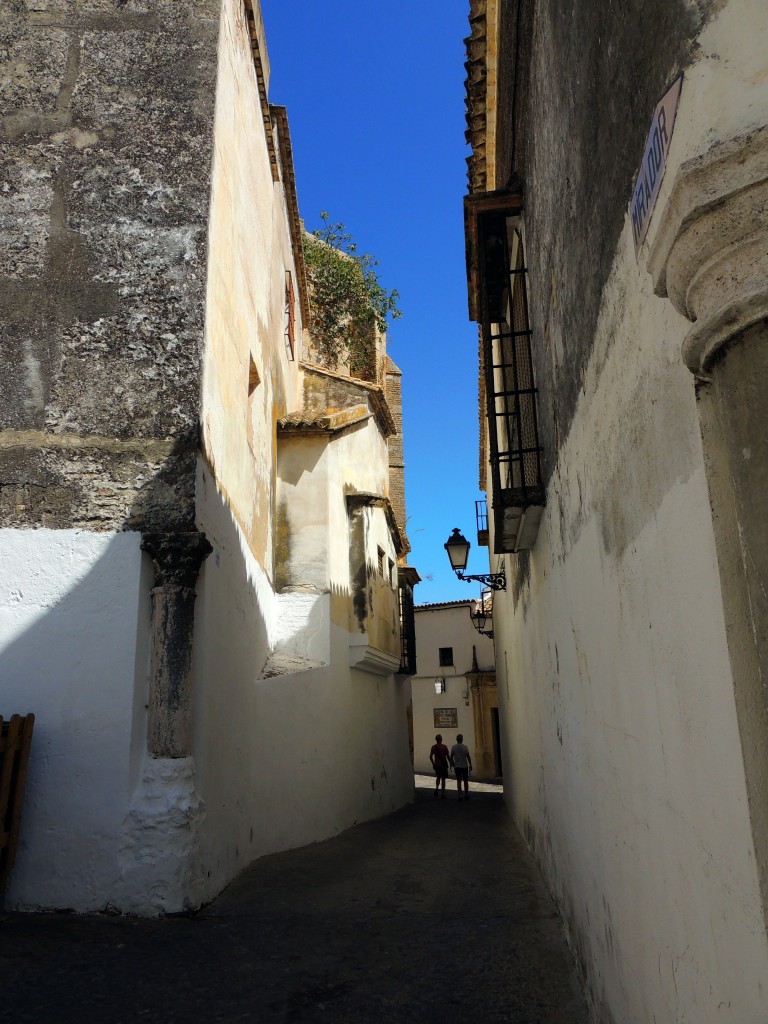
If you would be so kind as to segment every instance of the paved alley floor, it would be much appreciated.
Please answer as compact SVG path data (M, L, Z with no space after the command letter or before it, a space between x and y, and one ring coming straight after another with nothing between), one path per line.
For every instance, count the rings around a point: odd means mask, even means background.
M558 915L503 806L500 789L475 785L469 802L458 802L454 787L445 801L432 798L432 779L416 777L416 803L386 818L360 825L328 841L261 859L244 872L215 902L197 914L153 920L102 916L4 914L0 918L0 1020L21 1024L113 1024L211 1022L383 1024L585 1024L587 1018Z

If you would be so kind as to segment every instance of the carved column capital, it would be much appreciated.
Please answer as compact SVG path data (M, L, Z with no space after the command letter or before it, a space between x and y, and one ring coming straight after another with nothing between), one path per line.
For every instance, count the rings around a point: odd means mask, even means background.
M768 125L715 147L711 151L680 166L668 201L661 214L660 226L650 248L648 267L656 294L669 297L676 309L694 324L683 345L683 358L692 373L707 379L713 360L728 342L768 316Z
M141 548L148 552L153 561L155 572L155 586L174 585L194 589L201 564L213 550L204 533L195 532L191 533L169 532L167 533L145 533L142 537Z
M155 570L155 583L152 593L152 635L147 740L149 753L155 757L176 758L188 756L191 750L191 694L190 671L194 625L195 584L201 564L213 549L203 533L169 533L144 534L141 546L152 558Z

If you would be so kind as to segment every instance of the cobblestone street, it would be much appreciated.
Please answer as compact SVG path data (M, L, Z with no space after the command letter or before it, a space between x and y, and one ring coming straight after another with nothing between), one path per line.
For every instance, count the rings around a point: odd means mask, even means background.
M243 873L215 902L197 914L156 920L101 916L5 914L2 918L0 956L1 1021L94 1024L210 1022L332 1022L336 1024L439 1023L456 1019L468 1024L583 1024L587 1017L557 912L507 816L499 789L473 784L470 802L459 802L452 787L447 801L433 799L430 779L417 777L416 803L382 820L363 824L329 841L262 859Z

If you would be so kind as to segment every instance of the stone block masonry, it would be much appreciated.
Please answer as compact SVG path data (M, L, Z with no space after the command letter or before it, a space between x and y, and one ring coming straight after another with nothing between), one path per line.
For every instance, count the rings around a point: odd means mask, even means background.
M0 11L0 51L5 66L0 127L0 371L4 392L0 420L0 525L105 528L192 529L205 281L205 260L219 4L208 1L187 4L59 0L13 1Z

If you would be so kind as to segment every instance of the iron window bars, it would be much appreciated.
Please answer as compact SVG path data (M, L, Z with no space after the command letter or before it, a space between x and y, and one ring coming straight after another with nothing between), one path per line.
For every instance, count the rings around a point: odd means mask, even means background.
M537 390L534 379L527 294L527 268L524 258L522 237L516 223L521 207L520 196L488 193L481 196L468 197L468 263L471 311L480 324L481 331L494 527L493 550L497 553L514 552L533 546L545 502L536 403Z
M400 629L400 665L397 673L403 675L416 675L416 645L413 583L406 573L402 572L398 574L398 590Z

